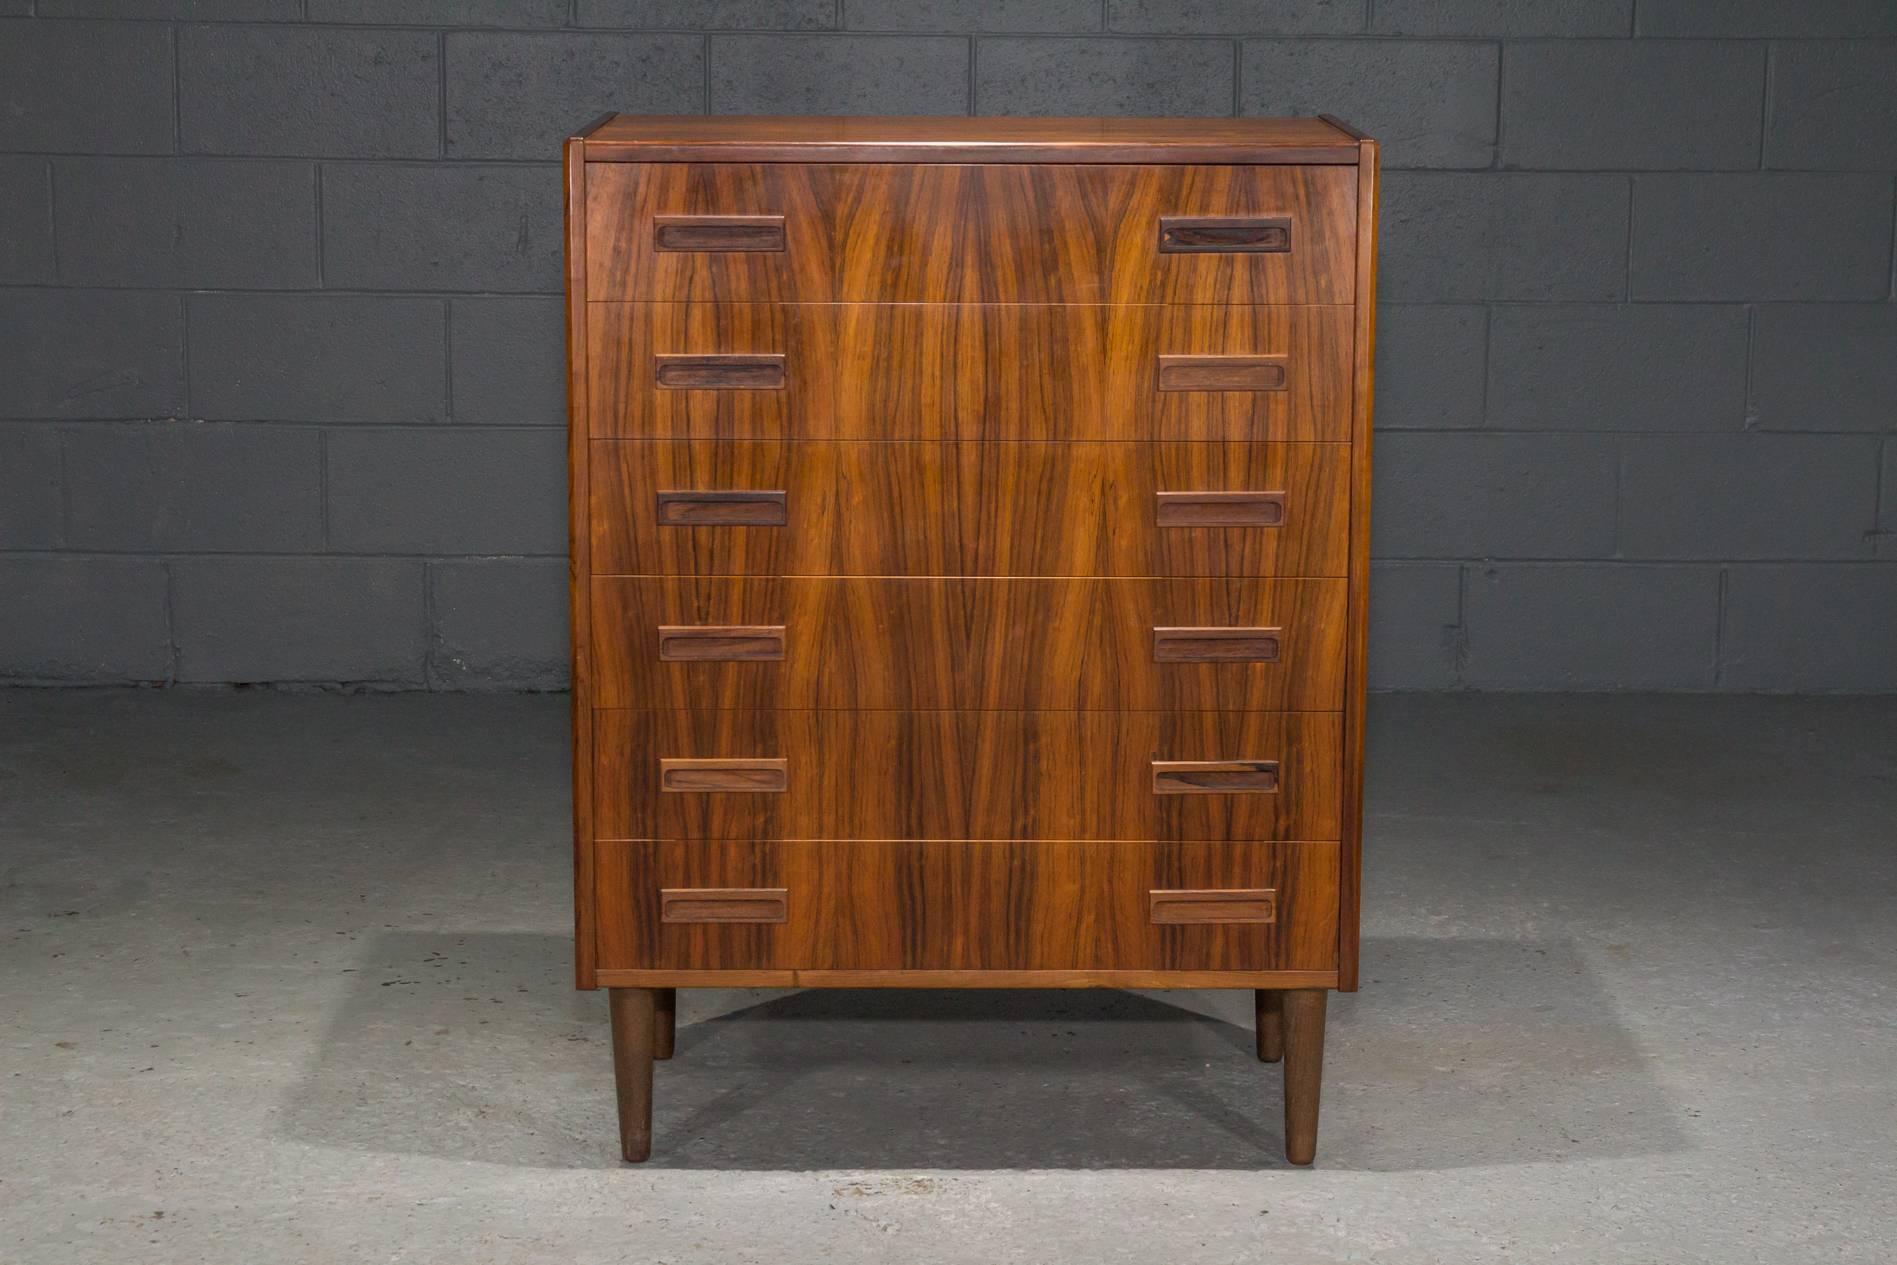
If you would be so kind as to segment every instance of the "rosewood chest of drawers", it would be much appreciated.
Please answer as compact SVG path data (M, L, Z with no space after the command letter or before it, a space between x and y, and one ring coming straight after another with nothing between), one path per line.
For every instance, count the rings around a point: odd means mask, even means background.
M1332 119L1222 120L672 118L608 116L567 143L568 252L578 985L610 989L623 1155L648 1156L654 1059L671 1055L674 989L693 986L1242 988L1256 991L1259 1057L1284 1063L1286 1154L1313 1159L1327 990L1357 987L1376 144Z

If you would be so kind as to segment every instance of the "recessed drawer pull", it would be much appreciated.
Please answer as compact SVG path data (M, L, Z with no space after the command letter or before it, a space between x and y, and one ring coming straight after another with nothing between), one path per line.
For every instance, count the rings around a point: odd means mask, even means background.
M738 216L685 215L654 216L653 248L661 252L783 252L786 248L785 218L779 215Z
M686 793L722 792L760 792L781 793L787 790L787 761L782 758L665 758L660 760L660 785L663 792Z
M756 390L780 390L786 386L785 357L781 354L720 354L694 355L663 354L655 356L655 381L660 388L687 390L746 389Z
M1149 893L1149 923L1165 925L1192 924L1268 924L1276 921L1276 889L1187 889L1173 890L1151 889Z
M785 626L660 626L658 630L658 648L660 661L772 661L785 659Z
M1153 761L1151 765L1154 794L1274 793L1279 790L1279 763L1275 761Z
M1153 632L1153 656L1155 662L1242 662L1275 661L1279 659L1282 628L1174 627L1154 627Z
M661 922L675 924L735 923L783 923L787 921L787 889L702 888L660 889Z
M1282 355L1251 356L1223 355L1160 355L1158 359L1158 390L1165 392L1211 392L1215 391L1258 392L1287 390L1287 357Z
M784 526L787 521L787 494L783 491L708 491L662 490L657 493L657 521L660 526L673 527L711 526Z
M1254 217L1163 216L1159 219L1159 253L1284 253L1290 250L1291 218L1286 216Z
M1285 492L1191 492L1157 492L1156 522L1162 528L1215 527L1274 527L1283 525L1285 517Z

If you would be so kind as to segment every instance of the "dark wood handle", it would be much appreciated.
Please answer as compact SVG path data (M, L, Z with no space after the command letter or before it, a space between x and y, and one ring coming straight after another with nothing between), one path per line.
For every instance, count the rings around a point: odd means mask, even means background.
M1211 355L1207 356L1161 355L1158 359L1158 390L1163 391L1236 391L1257 392L1286 390L1288 357L1282 355L1242 356Z
M660 787L662 792L681 793L726 792L760 792L781 793L787 790L787 761L782 758L662 758L660 762Z
M661 923L783 923L787 921L787 889L689 888L685 889L660 889Z
M1162 216L1159 222L1159 253L1284 253L1290 250L1291 218L1286 216L1250 217Z
M741 491L731 490L709 491L662 490L657 493L657 522L662 527L716 526L784 526L787 521L787 496L785 491Z
M785 626L660 626L658 630L658 653L660 661L772 661L785 659Z
M739 389L770 390L784 389L786 383L785 357L781 354L709 355L662 354L655 356L655 381L660 388L692 390Z
M653 247L658 252L783 252L786 248L785 218L779 215L736 216L687 215L662 215L654 217Z
M1212 527L1274 527L1283 525L1285 516L1285 492L1194 492L1157 492L1156 522L1162 528Z
M1275 793L1279 788L1279 763L1275 761L1152 761L1154 794Z
M1155 662L1244 662L1275 661L1279 659L1282 633L1280 628L1186 627L1154 627L1153 632L1153 656Z
M1155 924L1268 924L1276 921L1276 889L1185 889L1173 890L1151 889L1149 893L1149 922Z

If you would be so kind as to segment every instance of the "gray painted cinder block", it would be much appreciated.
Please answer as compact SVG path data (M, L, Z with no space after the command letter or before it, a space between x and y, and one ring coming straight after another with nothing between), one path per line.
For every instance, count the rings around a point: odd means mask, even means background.
M1764 137L1764 166L1785 169L1897 170L1897 43L1783 42L1772 47L1772 82Z
M569 13L569 0L307 0L309 21L355 24L432 25L459 27L505 26L510 27L564 27Z
M1505 429L1629 431L1740 430L1746 420L1747 310L1742 306L1682 305L1512 305L1496 307L1490 317L1488 424Z
M345 422L433 422L447 419L444 312L442 300L380 296L204 294L190 297L191 399L194 415L213 419Z
M183 407L183 327L179 296L164 293L88 290L0 290L0 346L8 350L0 359L0 416L27 418L120 418L176 415Z
M1610 556L1615 538L1615 440L1597 436L1396 432L1379 436L1376 451L1372 551L1376 558L1470 558L1584 559Z
M1080 33L1102 30L1103 14L1099 0L842 0L843 26L850 29L929 32Z
M340 551L389 553L558 555L566 551L566 437L558 431L455 427L438 429L338 430L328 437L327 488L331 547Z
M407 560L292 558L247 559L205 558L171 562L173 618L178 651L178 680L186 682L302 682L419 685L424 681L425 642L422 563Z
M1757 427L1770 430L1897 432L1897 308L1887 304L1761 305L1756 311L1752 373L1752 409Z
M173 75L172 31L168 26L149 23L53 22L22 19L0 21L0 151L83 153L167 153L172 151Z
M432 683L452 689L551 690L565 688L569 682L570 644L566 563L557 559L480 559L431 565L433 634L429 663Z
M1669 41L1637 42L1623 39L1600 41L1558 40L1510 43L1506 50L1506 86L1502 96L1502 166L1536 169L1726 169L1756 166L1764 85L1765 48L1754 43Z
M170 678L171 648L166 602L166 565L158 560L57 557L0 557L0 642L0 680L59 683L159 682Z
M1453 688L1458 682L1461 650L1460 603L1461 566L1454 564L1378 563L1372 566L1369 589L1369 688L1376 690L1435 690Z
M1718 616L1718 569L1714 567L1650 567L1611 565L1512 565L1469 568L1464 608L1466 654L1462 683L1475 688L1600 691L1710 688L1714 682Z
M37 12L43 17L65 16L202 21L296 21L302 16L298 0L39 0Z
M556 159L560 154L563 139L609 108L629 113L668 114L701 112L704 102L703 38L688 34L542 33L458 32L446 38L447 153L451 157Z
M1379 139L1385 164L1394 167L1489 167L1495 146L1499 53L1495 44L1447 41L1299 40L1291 41L1245 41L1242 51L1240 112L1249 116L1334 114Z
M1733 566L1727 573L1720 684L1722 689L1762 692L1897 692L1897 653L1892 653L1897 627L1897 567L1882 562L1861 564Z
M578 26L626 28L731 30L735 29L792 30L826 29L834 26L837 0L577 0Z
M563 426L566 420L565 301L551 298L456 298L450 305L453 418L460 423Z
M1375 344L1374 423L1377 428L1473 428L1483 426L1488 309L1479 305L1385 304L1379 306Z
M1635 34L1646 36L1789 37L1848 37L1897 35L1897 7L1888 0L1639 0Z
M718 114L962 114L967 108L970 49L968 39L930 36L847 36L715 35L710 37L710 112Z
M12 424L0 426L0 550L55 549L63 544L63 504L61 454L58 433L52 426Z
M1415 36L1509 37L1513 38L1544 37L1626 36L1631 31L1634 0L1377 0L1369 28L1376 34Z
M1608 301L1623 298L1628 237L1628 178L1614 175L1504 174L1393 172L1384 180L1380 232L1380 295L1394 302L1464 302L1488 299L1538 301Z
M1106 0L1107 27L1110 31L1155 34L1250 35L1309 34L1349 34L1363 31L1366 20L1366 0L1273 0L1268 4L1255 0Z
M439 152L437 36L425 32L324 28L189 26L182 28L178 53L180 93L180 147L186 153L245 154L309 157L432 157Z
M59 258L63 281L85 285L197 288L294 288L318 284L314 169L310 163L131 158L62 159L55 162Z
M69 505L68 544L73 548L114 552L317 552L323 547L320 442L316 430L288 427L166 422L69 427L64 439Z
M1643 558L1766 559L1843 559L1872 557L1878 476L1878 441L1870 437L1743 434L1727 436L1636 437L1624 441L1620 550L1625 556Z
M45 283L54 279L54 259L50 175L47 160L24 158L0 158L0 283Z
M1878 517L1877 538L1877 552L1879 557L1897 560L1897 440L1885 442L1881 483L1881 504Z
M332 287L560 293L564 245L562 190L558 165L445 165L329 164L323 170L323 247L326 282Z
M1093 38L993 38L980 41L975 64L975 112L988 115L1134 115L1215 116L1231 114L1234 70L1231 45L1224 41L1168 39L1140 40Z
M1883 299L1889 294L1892 241L1892 181L1888 175L1795 173L1645 175L1634 178L1630 285L1634 298L1714 300L1828 300Z

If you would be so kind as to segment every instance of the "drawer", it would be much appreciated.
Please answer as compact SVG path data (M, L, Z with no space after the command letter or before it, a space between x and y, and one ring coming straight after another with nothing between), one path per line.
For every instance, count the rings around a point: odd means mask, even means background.
M678 439L1049 440L1204 440L1343 441L1350 437L1353 310L1344 306L1245 306L922 304L732 304L680 303L594 304L589 322L591 433L594 438Z
M587 170L587 287L591 299L770 301L1251 304L1352 302L1355 280L1356 168L1345 166L1033 165L595 164Z
M713 842L695 840L602 842L595 850L599 965L606 969L1005 970L1335 970L1337 953L1338 844L1326 842L1127 842L865 841Z
M1339 444L1081 442L595 441L589 466L592 567L596 574L685 575L1034 576L1341 576L1347 574L1350 449Z
M969 709L1332 710L1343 706L1347 585L1344 579L991 579L595 577L592 582L593 698L604 707Z
M1341 716L1315 712L1101 712L602 710L594 713L595 836L604 839L1001 839L1100 840L1339 839Z

